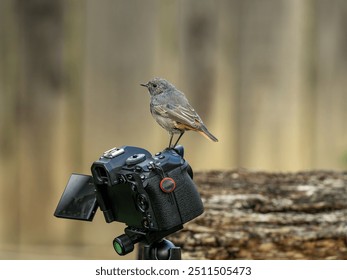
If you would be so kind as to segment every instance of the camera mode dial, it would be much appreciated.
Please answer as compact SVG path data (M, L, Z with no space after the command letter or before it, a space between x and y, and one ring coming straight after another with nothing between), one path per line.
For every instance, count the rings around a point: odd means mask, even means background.
M137 164L144 161L146 159L146 155L144 154L135 154L131 156L126 159L126 164L128 165L132 165Z

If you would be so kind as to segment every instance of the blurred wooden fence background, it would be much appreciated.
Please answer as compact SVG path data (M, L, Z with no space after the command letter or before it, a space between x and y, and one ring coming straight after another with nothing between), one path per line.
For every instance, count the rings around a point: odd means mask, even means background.
M0 0L0 258L42 258L41 252L52 258L79 255L71 250L65 254L60 247L81 245L86 258L114 258L110 241L122 231L119 225L106 225L100 214L92 224L53 219L53 212L71 172L89 173L90 164L104 151L114 146L133 145L146 148L153 153L167 146L168 136L152 119L149 113L149 94L138 84L156 76L165 77L184 91L211 131L220 139L220 143L210 143L198 135L186 133L181 143L186 147L186 157L194 169L227 169L242 167L260 170L287 171L314 169L345 169L347 164L347 32L347 2L342 0L261 0L209 0L89 1ZM95 256L87 250L92 245Z

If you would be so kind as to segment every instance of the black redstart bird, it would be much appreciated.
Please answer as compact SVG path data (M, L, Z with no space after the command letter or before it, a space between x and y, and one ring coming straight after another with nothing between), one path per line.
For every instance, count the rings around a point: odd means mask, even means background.
M208 139L216 142L219 140L210 133L195 110L189 103L187 99L183 93L175 88L176 87L164 79L160 78L155 78L145 84L140 85L147 88L151 96L150 107L150 112L159 125L168 131L170 137L169 148L171 148L172 140L174 134L179 134L179 137L173 147L174 148L186 130L191 130L199 132Z

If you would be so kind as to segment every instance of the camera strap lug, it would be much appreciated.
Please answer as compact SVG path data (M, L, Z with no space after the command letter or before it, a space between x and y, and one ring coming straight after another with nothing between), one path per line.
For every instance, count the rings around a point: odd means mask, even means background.
M148 166L150 170L153 170L155 172L160 176L161 176L161 179L163 179L167 176L166 175L164 171L161 166L160 166L156 164L152 161L148 164L150 165Z

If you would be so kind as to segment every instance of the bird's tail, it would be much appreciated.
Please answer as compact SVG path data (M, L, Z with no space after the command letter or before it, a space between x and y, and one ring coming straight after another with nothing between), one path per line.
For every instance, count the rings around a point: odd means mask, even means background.
M218 139L208 131L208 130L203 124L201 127L201 130L197 131L201 134L206 138L212 141L217 142L218 142Z

